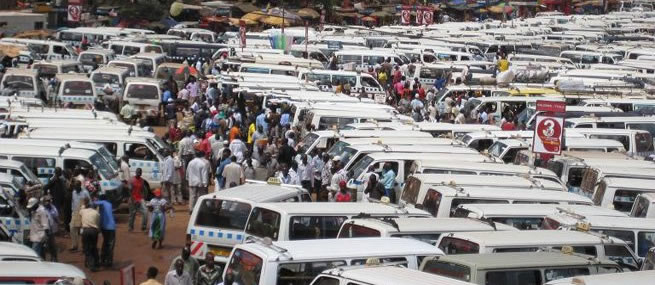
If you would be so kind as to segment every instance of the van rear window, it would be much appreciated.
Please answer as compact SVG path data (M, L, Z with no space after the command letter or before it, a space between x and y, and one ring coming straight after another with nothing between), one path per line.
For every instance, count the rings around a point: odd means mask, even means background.
M246 227L246 233L252 235L256 236L261 238L268 237L275 241L278 239L280 224L281 215L274 211L266 209L260 208L254 208L250 216L248 223Z
M240 249L236 249L232 255L228 265L227 272L232 272L234 276L234 284L252 285L259 284L263 263L262 258L250 252Z
M486 285L539 285L543 284L541 279L541 275L539 270L525 270L521 271L506 271L490 272L486 273Z
M439 248L446 254L475 254L479 253L479 245L473 242L451 237L444 237L439 244Z
M333 261L324 261L300 263L288 263L280 264L278 271L278 277L277 284L307 285L311 283L313 279L325 270L341 266L345 266L347 262L340 260ZM247 284L258 284L256 283L245 283ZM245 284L243 283L237 283L240 284Z
M195 223L198 226L227 229L244 230L251 208L250 204L216 199L205 199L202 202L198 211Z
M623 212L629 212L632 208L632 206L635 200L637 195L641 193L641 191L638 191L621 189L616 191L613 200L614 209Z
M158 86L147 84L130 84L126 92L128 98L140 99L153 100L159 100L159 93Z
M544 272L545 282L547 282L560 279L573 277L577 276L590 275L589 268L557 268L555 269L545 269Z
M467 282L470 281L471 271L469 267L457 264L435 260L431 260L426 262L422 270L424 272L440 275Z

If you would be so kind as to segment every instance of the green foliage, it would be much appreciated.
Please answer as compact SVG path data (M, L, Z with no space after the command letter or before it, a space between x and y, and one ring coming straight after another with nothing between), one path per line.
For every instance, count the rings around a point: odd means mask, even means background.
M137 0L134 4L122 6L119 11L119 15L121 18L133 20L139 20L158 21L167 15L168 15L168 10L170 6L166 3L162 4L159 0ZM163 2L169 2L167 1L161 1Z

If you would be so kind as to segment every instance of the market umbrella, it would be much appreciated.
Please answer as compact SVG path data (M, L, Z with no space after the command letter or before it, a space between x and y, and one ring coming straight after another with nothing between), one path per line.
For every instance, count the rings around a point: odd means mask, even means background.
M187 74L192 75L197 77L198 76L198 72L194 67L190 66L184 66L179 68L178 68L175 73L176 74Z
M375 18L368 16L364 17L362 17L361 20L363 22L376 22L377 20Z
M286 22L287 18L288 19L296 21L297 20L298 21L302 20L301 17L296 14L284 9L278 8L273 8L269 10L267 14L270 16L284 17Z
M320 15L316 10L309 8L301 8L297 13L297 15L303 18L309 18L316 19L320 17Z
M499 13L497 14L504 13L511 13L512 11L512 6L506 3L500 3L500 4L486 8L489 9L487 10L493 13Z
M266 14L259 12L255 11L257 12L252 12L245 15L240 19L256 21L266 16Z
M12 57L17 57L20 53L21 48L11 45L0 45L0 58L4 57L5 56Z
M392 14L387 11L377 11L372 13L368 16L375 17L387 17L392 16L390 15Z
M179 2L175 2L171 4L169 12L171 16L175 17L179 15L180 15L184 8L184 4Z
M273 16L269 16L258 20L262 23L274 26L282 26L284 23L284 26L289 26L292 24L291 23L290 19L286 19L285 17L284 22L282 17Z
M247 2L241 2L236 4L233 6L241 10L242 12L247 13L253 12L258 10L260 9L251 3Z

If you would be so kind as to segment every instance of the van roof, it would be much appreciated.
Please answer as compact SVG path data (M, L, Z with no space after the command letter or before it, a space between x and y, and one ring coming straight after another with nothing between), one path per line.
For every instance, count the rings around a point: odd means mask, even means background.
M372 143L370 144L358 144L347 146L355 150L367 153L380 152L412 152L435 153L449 153L453 154L457 153L462 154L478 154L477 151L467 147L459 145L447 145L439 144L431 145L428 147L422 148L418 148L414 145L406 145L383 144Z
M534 131L504 131L499 130L495 131L481 131L471 132L465 135L473 139L496 138L510 138L514 137L529 138L533 137Z
M574 231L546 230L533 230L529 231L506 231L484 232L459 232L448 234L448 236L473 242L490 247L523 246L537 247L541 246L561 244L570 245L608 243L615 242L613 243L625 244L625 242L619 239L603 236L603 237L584 232Z
M575 284L579 285L608 284L621 284L644 285L650 285L655 278L655 271L651 270L646 271L625 272L621 273L607 274L584 276L580 276L556 280L548 283L554 285L560 284L565 285L571 285Z
M615 187L621 189L643 189L644 191L655 192L655 188L653 188L653 180L649 179L626 178L613 177L609 178L604 179L609 187Z
M10 242L0 242L0 257L5 256L11 256L18 257L22 256L40 260L41 258L35 251L28 247L24 245Z
M92 82L90 78L85 75L87 74L75 73L56 73L56 78L63 82L64 81L85 81Z
M92 75L98 73L116 73L120 74L125 73L129 73L129 71L126 67L118 66L103 66L95 70L90 74Z
M422 131L445 130L464 131L468 132L477 131L501 131L500 127L494 125L482 124L460 124L442 123L424 122L420 122L415 124L417 128Z
M565 205L543 204L464 204L457 206L459 207L473 212L479 217L493 218L494 217L543 217L560 212L560 209L580 215L585 216L602 216L627 217L627 214L608 208L590 205Z
M76 65L81 64L81 63L75 60L67 59L55 59L53 60L42 60L34 63L34 65L44 64L63 65Z
M618 141L609 139L599 139L579 138L574 137L570 138L566 138L565 146L568 148L587 148L587 147L591 148L598 147L615 147L620 149L624 149L623 144Z
M343 138L354 137L352 138L379 137L383 138L386 137L392 137L415 138L433 138L431 135L425 132L415 131L399 131L377 130L341 130L337 131L333 130L323 130L321 131L314 131L311 133L319 135L319 137L339 137Z
M509 189L501 187L493 187L465 186L459 187L436 185L430 188L436 190L443 195L458 198L478 197L487 198L513 199L547 201L553 201L570 202L582 204L593 205L592 201L588 198L572 193L561 191L546 191L535 188L517 188Z
M476 162L490 162L494 160L481 154L461 154L439 153L413 153L403 152L385 153L379 152L381 153L371 153L367 155L376 160L391 160L395 159L404 160L451 160L455 159L456 160Z
M17 75L32 76L36 76L37 74L37 70L35 69L15 68L8 68L7 70L6 68L5 76L10 75Z
M156 58L161 58L166 57L166 55L161 53L147 52L141 52L143 53L138 53L134 55L133 55L130 57L137 58L151 58L149 59Z
M371 144L376 144L383 143L381 144L400 145L459 145L451 139L441 138L435 138L431 137L425 137L413 138L410 140L404 137L379 137L357 138L345 138L340 140L350 145Z
M463 185L472 186L495 187L518 188L529 188L553 190L560 191L564 190L563 186L559 183L546 180L538 180L517 176L484 176L484 179L471 179L471 175L461 174L415 174L411 176L419 180L423 183L433 186L436 185L448 185L453 184L457 186Z
M64 277L73 278L75 277L86 278L85 273L73 265L63 263L49 262L32 262L28 263L9 261L0 261L0 276L5 277L43 277L60 278Z
M30 146L20 145L10 145L4 144L0 150L0 153L7 154L15 155L32 156L43 156L60 157L59 153L60 147L35 146L31 145ZM79 157L88 158L96 152L90 150L74 148L70 148L63 151L62 156L75 157Z
M331 276L337 276L345 278L349 280L355 281L359 284L394 285L401 284L424 285L470 285L471 283L466 282L434 274L427 273L411 269L391 266L361 266L357 267L341 267L324 271L322 275Z
M579 133L586 134L602 134L631 135L634 133L649 133L649 132L645 130L631 129L620 129L600 128L575 128L571 129L566 129L568 132L568 130L572 130Z
M566 121L574 124L600 122L655 122L655 116L646 116L624 117L605 117L586 116L578 118L567 118Z
M592 265L598 264L609 265L617 265L609 259L600 260L594 257L580 254L566 254L558 252L512 252L510 253L496 253L474 254L462 254L443 256L438 256L435 260L463 265L479 270L486 270L513 269L530 268L557 267Z
M302 193L306 193L308 192L299 186L291 185L286 185L282 186L265 184L266 183L247 183L242 185L230 188L214 193L204 195L199 198L202 199L218 199L223 198L240 199L255 202L264 202L284 196L293 197Z
M384 220L375 218L352 218L343 223L348 223L366 226L373 228L384 228L388 231L392 232L409 233L415 233L443 231L448 231L457 232L506 230L510 230L514 231L519 229L500 223L496 223L496 229L489 224L476 219L464 218L436 218L414 217L402 217L398 218L393 218ZM393 226L390 221L395 222L398 227Z
M267 262L276 262L283 261L298 262L302 260L340 259L355 258L364 258L394 256L421 255L443 255L443 253L439 248L424 242L412 239L396 238L356 238L350 239L310 240L286 241L275 242L272 244L287 251L281 252L276 250L272 247L259 243L246 243L241 245L237 245L236 248L241 248L248 251L255 250L256 252L264 254Z
M184 67L187 65L180 63L166 62L159 64L158 68L162 68L166 67L171 68L177 68Z
M148 77L127 77L126 79L126 83L137 83L150 84L157 85L159 88L160 80Z
M114 51L109 49L95 48L91 48L81 52L80 53L79 55L88 54L96 54L109 55L114 54Z
M305 68L298 67L291 65L279 65L271 64L251 63L243 63L239 66L242 68L244 67L261 68L265 68L278 70L295 71L299 71Z
M257 204L257 207L263 208L291 215L306 214L349 214L356 215L362 213L366 214L381 215L390 214L423 216L428 217L429 215L427 212L409 207L405 208L402 208L391 205L387 205L376 203L343 203L315 202L307 203L303 202L299 203L289 203L279 202L277 203L263 203Z
M583 221L590 223L593 229L602 229L606 228L615 229L642 230L655 230L655 220L653 219L637 218L633 217L599 216L585 216ZM552 217L560 217L562 224L563 224L568 222L574 226L579 220L574 217L564 214L556 214Z
M452 161L430 160L420 160L420 166L424 169L429 169L446 168L456 170L474 170L485 172L510 173L516 173L534 175L547 175L556 177L556 174L552 171L548 169L539 167L532 167L521 165L494 163L496 162L474 162L460 161L456 162Z
M0 167L15 168L21 168L24 164L23 162L5 159L0 159Z

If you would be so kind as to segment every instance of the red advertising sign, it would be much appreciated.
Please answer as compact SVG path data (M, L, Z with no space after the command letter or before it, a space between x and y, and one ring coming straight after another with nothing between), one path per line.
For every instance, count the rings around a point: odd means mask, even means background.
M240 46L241 48L245 48L246 46L246 27L244 19L239 21L240 26L239 28Z
M433 23L433 12L429 10L427 10L423 12L423 18L424 18L423 22L425 25L429 25Z
M550 154L554 154L558 155L561 154L562 148L563 129L564 119L560 117L538 115L536 121L535 132L533 138L533 144L532 151L535 153Z
M536 111L538 112L543 111L543 112L564 113L566 110L566 103L562 101L555 101L537 100L536 105Z
M403 9L401 13L401 23L405 25L409 25L411 17L410 10L406 9Z
M70 22L79 22L81 18L81 16L82 6L78 5L69 5L68 8L68 16L67 20Z

